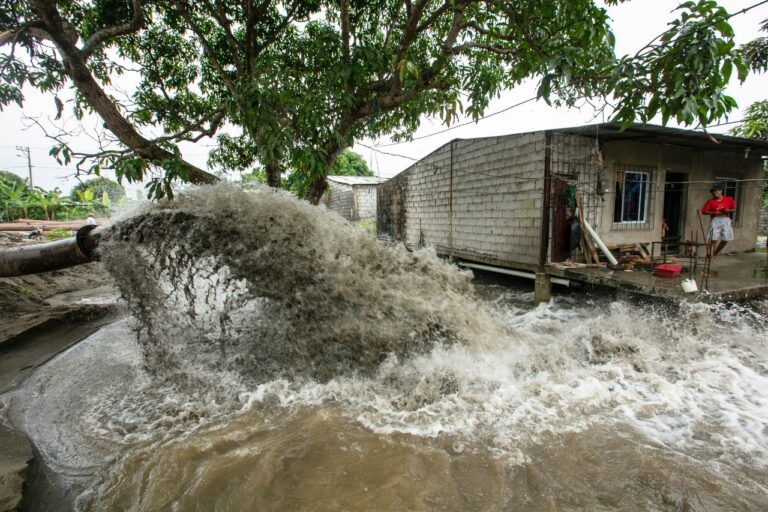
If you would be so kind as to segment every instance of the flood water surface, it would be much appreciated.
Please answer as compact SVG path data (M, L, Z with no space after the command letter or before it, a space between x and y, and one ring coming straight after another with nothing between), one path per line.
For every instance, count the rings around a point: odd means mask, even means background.
M134 316L108 326L50 362L20 389L1 398L11 421L26 430L72 506L79 510L326 510L503 511L520 510L768 510L768 319L765 302L746 306L687 304L664 307L572 295L533 308L530 295L491 285L473 286L469 277L428 254L385 248L330 217L310 220L286 198L261 195L272 211L279 200L286 219L274 218L285 244L304 244L291 252L248 255L231 242L221 242L227 252L251 259L251 267L241 269L193 229L194 245L184 241L184 201L152 222L174 233L175 246L157 245L146 235L137 243L125 229L113 242L112 266L123 264L123 293ZM281 286L267 292L269 279L252 275L254 259L280 256L291 264L267 268ZM217 218L206 227L233 241L232 226ZM135 283L142 265L152 280ZM229 201L244 208L259 197ZM125 246L139 266L125 263ZM250 252L271 244L264 238ZM297 216L304 236L294 232ZM263 237L278 236L265 226Z

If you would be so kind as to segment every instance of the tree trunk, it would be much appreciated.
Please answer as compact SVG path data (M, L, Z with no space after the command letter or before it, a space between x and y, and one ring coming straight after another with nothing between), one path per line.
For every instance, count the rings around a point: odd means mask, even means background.
M325 175L314 178L310 186L309 193L307 198L310 203L314 205L318 205L323 194L325 190L326 180L326 176Z
M280 164L275 160L269 160L265 166L267 178L267 182L270 187L277 189L281 188L281 182L282 168Z
M310 203L314 205L318 205L325 190L327 176L332 166L342 149L339 145L335 144L332 146L327 148L328 157L326 163L325 169L322 175L315 177L312 181L307 198Z
M320 198L322 198L325 191L325 186L326 180L333 164L343 149L340 144L335 142L325 147L328 157L325 162L325 170L321 176L318 176L312 179L312 183L309 188L309 194L307 197L310 203L315 205L320 204Z

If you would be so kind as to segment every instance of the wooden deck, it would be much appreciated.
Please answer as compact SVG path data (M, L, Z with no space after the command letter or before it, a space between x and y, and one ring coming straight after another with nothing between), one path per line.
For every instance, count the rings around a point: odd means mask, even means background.
M768 255L764 252L720 255L716 262L712 264L707 281L703 268L703 261L700 261L695 277L691 275L688 259L678 263L684 266L681 276L672 278L656 276L650 269L637 269L630 271L612 270L605 268L560 268L548 266L545 271L552 276L577 281L588 286L612 288L621 291L673 299L712 301L741 300L768 296ZM681 284L681 280L694 278L700 291L696 293L684 293Z

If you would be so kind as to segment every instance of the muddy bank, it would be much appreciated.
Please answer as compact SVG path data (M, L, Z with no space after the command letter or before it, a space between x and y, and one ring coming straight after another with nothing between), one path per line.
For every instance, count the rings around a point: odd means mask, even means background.
M4 318L0 326L0 344L48 320L67 316L71 311L89 303L88 297L110 294L114 296L111 277L98 262L62 270L12 278L0 278L0 317Z
M64 270L14 278L0 278L0 351L0 395L20 385L32 372L55 356L91 334L100 327L118 316L119 311L116 305L117 294L107 273L98 262ZM4 418L3 404L0 399L0 512L15 510L22 504L22 489L29 475L29 465L33 459L33 449L26 437Z

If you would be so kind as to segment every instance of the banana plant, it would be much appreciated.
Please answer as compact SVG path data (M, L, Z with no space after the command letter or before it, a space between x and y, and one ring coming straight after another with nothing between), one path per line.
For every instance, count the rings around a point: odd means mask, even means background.
M18 216L16 214L19 208L23 211L25 217L27 216L30 203L25 184L21 183L13 183L9 184L0 181L0 200L8 220L12 220Z
M89 204L93 203L94 196L94 192L92 188L87 188L84 190L76 190L76 193L81 202Z
M30 198L33 206L36 206L43 210L43 215L45 220L55 220L55 210L60 204L59 192L58 189L48 192L36 186L30 193Z

